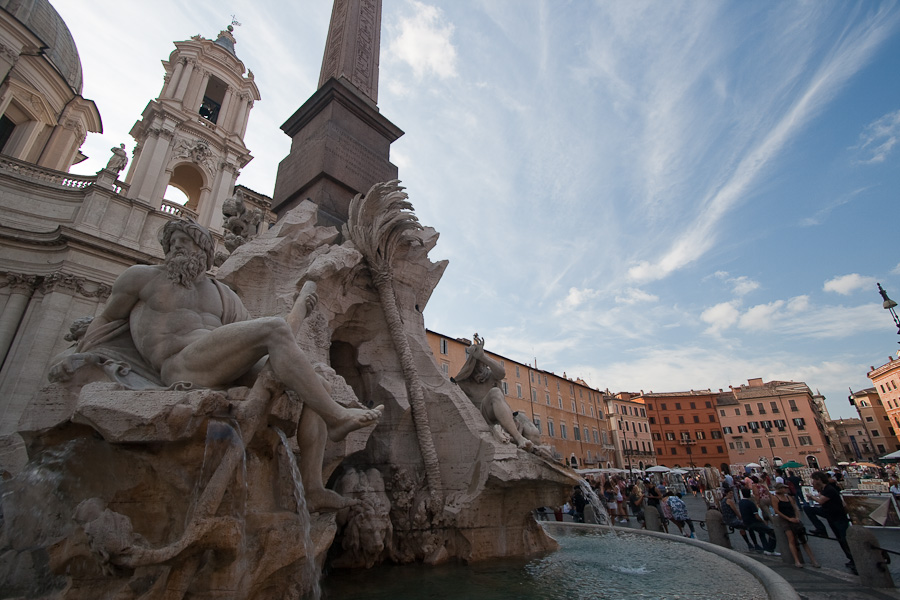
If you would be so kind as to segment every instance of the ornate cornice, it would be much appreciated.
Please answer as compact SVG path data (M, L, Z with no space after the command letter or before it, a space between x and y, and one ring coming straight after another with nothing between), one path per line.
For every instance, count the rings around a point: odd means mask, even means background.
M43 278L40 289L43 294L55 292L67 293L73 295L77 295L91 299L106 299L110 294L111 290L111 286L102 283L92 282L82 277L60 271L58 271Z

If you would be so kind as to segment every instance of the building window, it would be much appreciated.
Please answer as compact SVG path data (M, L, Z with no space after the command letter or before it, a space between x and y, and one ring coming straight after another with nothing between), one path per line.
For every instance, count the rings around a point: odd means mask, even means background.
M549 393L545 393L546 399L546 403L549 407L551 404L550 395Z
M651 424L656 424L655 417L651 416L650 418L649 416L649 423Z
M694 415L693 417L694 423L700 423L700 419L699 415Z
M504 395L508 396L509 395L508 388L508 384L505 380L501 382L501 387L504 394Z
M700 447L701 451L701 454L707 454L707 447L703 446Z
M548 435L551 437L555 437L555 432L554 423L552 420L548 420Z
M788 437L781 437L782 445L785 447L789 447L790 445L790 441Z
M705 432L701 430L700 430L696 432L696 438L697 440L701 440L705 439Z
M749 415L753 415L753 413L750 404L745 404L744 407L746 415L751 416Z
M535 415L533 421L535 425L541 434L543 433L542 429L541 420L539 415Z
M755 442L757 448L761 448L763 447L762 440L759 438L757 438L756 437Z
M573 431L574 439L577 441L581 441L580 428L576 425L574 426L573 427Z
M586 427L584 427L584 440L589 442L590 441L589 432L588 428Z
M677 453L677 448L675 447L671 447L670 450L670 454L672 455L676 455Z
M715 447L717 448L717 453L720 454L724 453L724 450L723 446L719 445Z
M653 433L652 434L652 439L655 441L661 441L661 436L659 433L655 432Z
M709 414L709 421L710 423L714 423L716 422L715 415L713 414Z
M776 401L772 401L770 403L772 414L776 414L780 412Z
M690 407L691 409L695 409L696 407L695 402L690 402Z
M722 428L724 433L727 434L732 434L733 432L733 431L732 427L728 426L726 426Z
M706 401L705 403L705 407L709 409L713 408L712 407L712 405L710 401Z
M573 413L577 413L577 408L575 399L571 401L572 407L572 411Z
M800 445L803 446L808 446L812 445L812 440L810 436L798 436L798 440Z
M711 433L711 438L714 439L722 439L722 434L723 433L718 430L712 430Z
M520 376L520 366L518 365L516 365L516 377L519 378Z
M725 411L724 409L720 409L720 416L727 416L725 415Z
M536 390L532 388L531 392L532 398L532 402L536 403L537 401L537 392Z
M647 409L652 411L653 409L653 405L651 404L647 404Z
M734 442L729 442L729 448L731 449L735 449L735 445Z
M680 424L686 423L683 415L679 415L678 420Z
M776 445L776 440L773 438L769 437L768 440L769 446L774 448Z
M766 411L762 403L760 402L761 403L757 403L757 406L759 414L766 414Z
M442 363L441 365L441 369L444 375L449 375L449 364L447 363Z
M565 423L560 423L560 435L561 439L567 439L567 429Z
M675 403L675 409L677 410L681 410L681 404L679 403Z
M735 416L739 416L741 415L740 410L739 408L735 408Z
M789 406L792 412L798 412L799 410L794 399L789 399L788 402L789 402Z
M661 404L661 409L662 411L666 411L667 409L666 404L664 403Z
M872 422L874 420L872 416L867 416L866 419L867 422Z
M746 425L739 425L738 428L738 433L747 433L748 431L748 429Z
M563 408L562 397L560 396L558 396L558 406L561 410Z
M670 420L668 416L664 416L663 418L664 420L664 424L670 424Z
M880 435L879 431L874 429L872 430L871 431L872 437L879 437Z
M592 430L593 438L593 440L595 444L599 444L600 443L599 439L598 432L597 430Z
M666 440L670 441L674 441L675 439L675 434L672 432L666 432L665 435Z

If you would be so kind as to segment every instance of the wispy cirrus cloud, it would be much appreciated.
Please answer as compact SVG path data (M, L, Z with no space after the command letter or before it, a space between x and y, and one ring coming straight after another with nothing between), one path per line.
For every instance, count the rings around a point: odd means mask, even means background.
M863 163L880 163L885 161L887 157L900 140L900 108L898 110L888 113L866 126L860 136L859 142L854 149L858 150L864 157L859 160Z
M847 31L822 59L819 66L790 102L784 103L783 98L771 96L759 98L760 104L770 111L778 111L779 117L769 125L764 121L756 122L758 133L749 133L745 141L745 151L730 165L724 165L719 182L713 180L700 199L701 208L690 222L659 257L638 259L627 272L632 281L644 282L661 279L695 261L714 247L718 237L718 228L723 218L747 197L771 163L797 135L836 95L848 80L864 66L875 51L897 27L897 15L886 14L886 10L867 15ZM781 73L773 73L773 80L789 74L794 68L789 64ZM760 118L755 113L751 118Z

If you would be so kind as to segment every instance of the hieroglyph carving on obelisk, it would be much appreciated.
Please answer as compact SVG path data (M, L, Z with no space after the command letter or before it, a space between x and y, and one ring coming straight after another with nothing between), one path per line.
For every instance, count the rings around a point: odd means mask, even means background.
M379 56L382 0L335 0L326 43L319 83L319 89L331 78L344 79L350 83L377 105Z

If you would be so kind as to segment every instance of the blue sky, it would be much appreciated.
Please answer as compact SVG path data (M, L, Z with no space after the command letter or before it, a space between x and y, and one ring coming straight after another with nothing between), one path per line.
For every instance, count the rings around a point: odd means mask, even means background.
M491 351L614 391L673 391L737 386L755 377L804 381L825 395L833 417L855 417L847 392L870 386L865 372L897 352L899 339L874 287L877 280L900 302L900 259L897 249L897 203L900 184L900 8L898 2L615 2L512 0L387 0L383 11L379 107L405 134L391 149L420 221L442 233L432 259L449 259L449 266L425 313L427 327L453 337L483 334ZM78 46L85 74L84 96L98 103L105 133L90 136L83 150L90 158L72 171L91 174L104 166L113 144L134 148L128 132L149 100L158 94L172 42L199 33L211 39L236 15L237 54L254 73L262 96L251 114L247 144L254 156L238 182L271 196L278 162L288 153L289 140L278 128L316 89L331 5L329 0L239 2L226 0L210 5L160 0L151 4L104 0L50 0L68 23Z

